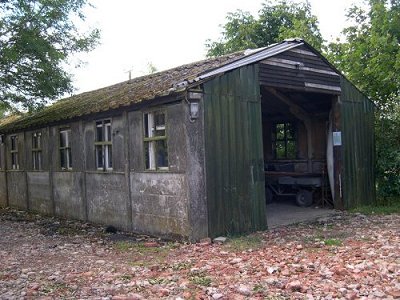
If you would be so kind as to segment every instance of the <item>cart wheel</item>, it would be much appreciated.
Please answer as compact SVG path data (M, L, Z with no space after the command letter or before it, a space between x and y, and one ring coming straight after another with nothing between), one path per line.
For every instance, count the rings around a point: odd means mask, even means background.
M307 207L311 205L313 201L313 196L311 191L305 190L299 190L296 196L296 202L298 206L303 207Z
M272 203L274 195L273 194L272 190L270 188L266 187L266 204L268 204Z

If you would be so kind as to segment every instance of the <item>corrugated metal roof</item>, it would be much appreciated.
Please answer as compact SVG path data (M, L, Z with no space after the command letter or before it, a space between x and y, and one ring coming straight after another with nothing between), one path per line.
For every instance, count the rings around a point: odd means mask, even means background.
M231 70L242 67L242 66L252 64L265 59L286 51L305 44L299 41L295 40L293 41L285 41L281 43L273 45L259 51L243 57L231 63L225 65L212 71L206 73L197 77L201 80L204 80L219 74L224 73Z

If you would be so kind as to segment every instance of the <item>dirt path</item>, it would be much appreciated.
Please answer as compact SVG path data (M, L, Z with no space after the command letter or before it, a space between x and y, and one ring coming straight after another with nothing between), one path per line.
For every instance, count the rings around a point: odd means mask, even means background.
M400 299L400 215L370 216L343 214L330 219L322 219L316 223L285 227L230 240L223 244L211 244L207 242L192 244L164 242L146 237L120 233L107 235L102 228L83 223L41 217L11 210L1 210L0 215L0 299L217 299Z

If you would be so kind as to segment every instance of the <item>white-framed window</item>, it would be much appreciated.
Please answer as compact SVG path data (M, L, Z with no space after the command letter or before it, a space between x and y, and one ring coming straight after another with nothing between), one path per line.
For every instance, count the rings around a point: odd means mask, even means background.
M60 129L59 136L59 141L60 161L60 166L62 170L72 170L72 161L71 144L70 140L71 134L71 129L69 128L62 128L64 129Z
M32 135L32 164L33 170L41 170L42 166L42 143L41 132L34 132Z
M166 121L166 116L164 111L155 111L144 113L144 142L145 162L145 166L146 170L168 170L168 153L167 144Z
M18 149L18 136L14 135L12 136L10 136L11 145L10 145L11 163L11 169L17 170L18 169L19 169Z
M111 120L102 120L100 121L96 121L96 134L95 145L96 167L99 170L112 170L112 137Z

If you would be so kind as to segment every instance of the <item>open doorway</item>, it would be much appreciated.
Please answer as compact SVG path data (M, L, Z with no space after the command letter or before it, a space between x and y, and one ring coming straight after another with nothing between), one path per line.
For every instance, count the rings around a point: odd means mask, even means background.
M333 160L331 151L332 145L328 139L330 130L332 105L337 96L329 94L302 91L291 89L276 88L261 86L262 108L263 145L265 168L266 196L267 208L267 220L270 228L277 224L282 225L332 213L333 203L329 177L334 175L328 172L333 169L331 165Z

